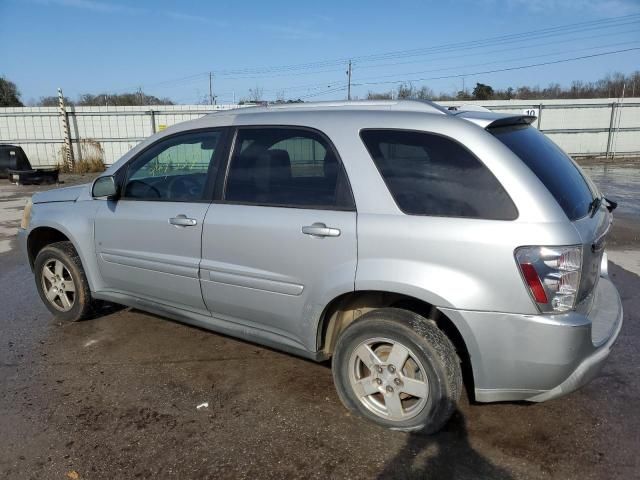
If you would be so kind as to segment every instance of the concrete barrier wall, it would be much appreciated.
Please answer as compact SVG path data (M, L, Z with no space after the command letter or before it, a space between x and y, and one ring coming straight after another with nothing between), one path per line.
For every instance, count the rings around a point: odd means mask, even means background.
M466 104L480 105L495 111L517 113L533 110L540 118L533 124L573 156L602 156L615 150L616 155L640 155L640 98L632 98L620 103L617 99L501 101L441 102L446 106L460 106ZM68 107L68 115L75 158L81 158L85 149L81 148L82 142L98 143L102 149L105 163L111 164L138 143L155 132L173 124L197 118L215 110L224 110L238 107L234 105L177 105L171 106L110 107ZM62 161L63 134L62 124L57 107L25 107L21 108L0 108L0 143L16 144L22 146L34 166L54 166Z

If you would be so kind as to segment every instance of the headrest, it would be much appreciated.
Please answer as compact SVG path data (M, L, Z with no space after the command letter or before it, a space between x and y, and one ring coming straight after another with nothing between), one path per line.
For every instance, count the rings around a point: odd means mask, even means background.
M272 170L277 170L279 175L283 175L290 179L291 177L291 163L289 153L285 150L277 149L273 149L268 151L270 158L270 162Z
M255 182L259 189L267 191L271 189L271 186L285 183L291 179L291 164L289 154L284 150L269 150L262 153L257 157L255 172Z
M324 159L324 170L325 178L330 179L335 179L338 174L338 161L335 155L332 150L328 149L325 154Z

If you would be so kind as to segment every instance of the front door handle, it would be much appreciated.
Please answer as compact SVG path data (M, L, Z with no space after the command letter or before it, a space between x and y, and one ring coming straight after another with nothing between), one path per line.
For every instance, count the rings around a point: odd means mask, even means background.
M325 223L316 222L309 226L302 226L302 234L310 235L316 237L338 237L341 232L339 229L327 227Z
M180 214L175 217L169 218L168 223L177 227L182 227L193 226L197 225L197 220L192 218L188 218L185 214Z

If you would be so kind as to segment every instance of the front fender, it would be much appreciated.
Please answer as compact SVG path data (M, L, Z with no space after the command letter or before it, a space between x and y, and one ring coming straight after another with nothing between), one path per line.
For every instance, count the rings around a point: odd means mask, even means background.
M49 228L59 231L73 244L81 260L90 289L93 293L101 289L101 282L96 259L94 245L94 217L98 205L92 201L85 202L59 202L35 204L32 209L30 225L25 234L28 243L31 236L41 228Z

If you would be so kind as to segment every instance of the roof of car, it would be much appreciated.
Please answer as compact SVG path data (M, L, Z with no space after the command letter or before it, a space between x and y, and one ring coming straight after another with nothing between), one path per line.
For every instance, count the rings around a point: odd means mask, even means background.
M341 110L345 111L364 110L391 111L408 111L443 114L449 114L447 109L433 102L424 100L359 100L355 101L339 101L309 102L278 104L273 104L261 106L241 107L236 109L214 112L209 115L218 115L226 113L230 113L238 115L282 111L302 111L306 112L311 111L332 111Z
M242 107L226 110L220 110L189 121L174 125L161 132L165 135L196 128L260 124L298 124L317 128L329 118L339 115L343 120L357 118L359 122L363 122L362 115L368 116L372 114L379 118L383 114L391 125L402 118L419 116L430 117L439 121L445 120L468 122L484 128L506 124L531 123L535 117L483 111L471 111L467 110L451 111L434 102L423 100L363 100L359 101L337 101L282 104Z
M277 104L243 107L211 113L205 117L214 117L224 115L232 115L240 117L253 114L276 113L343 112L365 111L388 112L403 112L424 113L440 115L447 115L464 119L485 128L505 124L517 124L524 123L528 124L535 120L535 117L515 114L492 112L485 108L471 105L452 111L434 102L425 100L368 100L346 101L306 102L297 103Z

